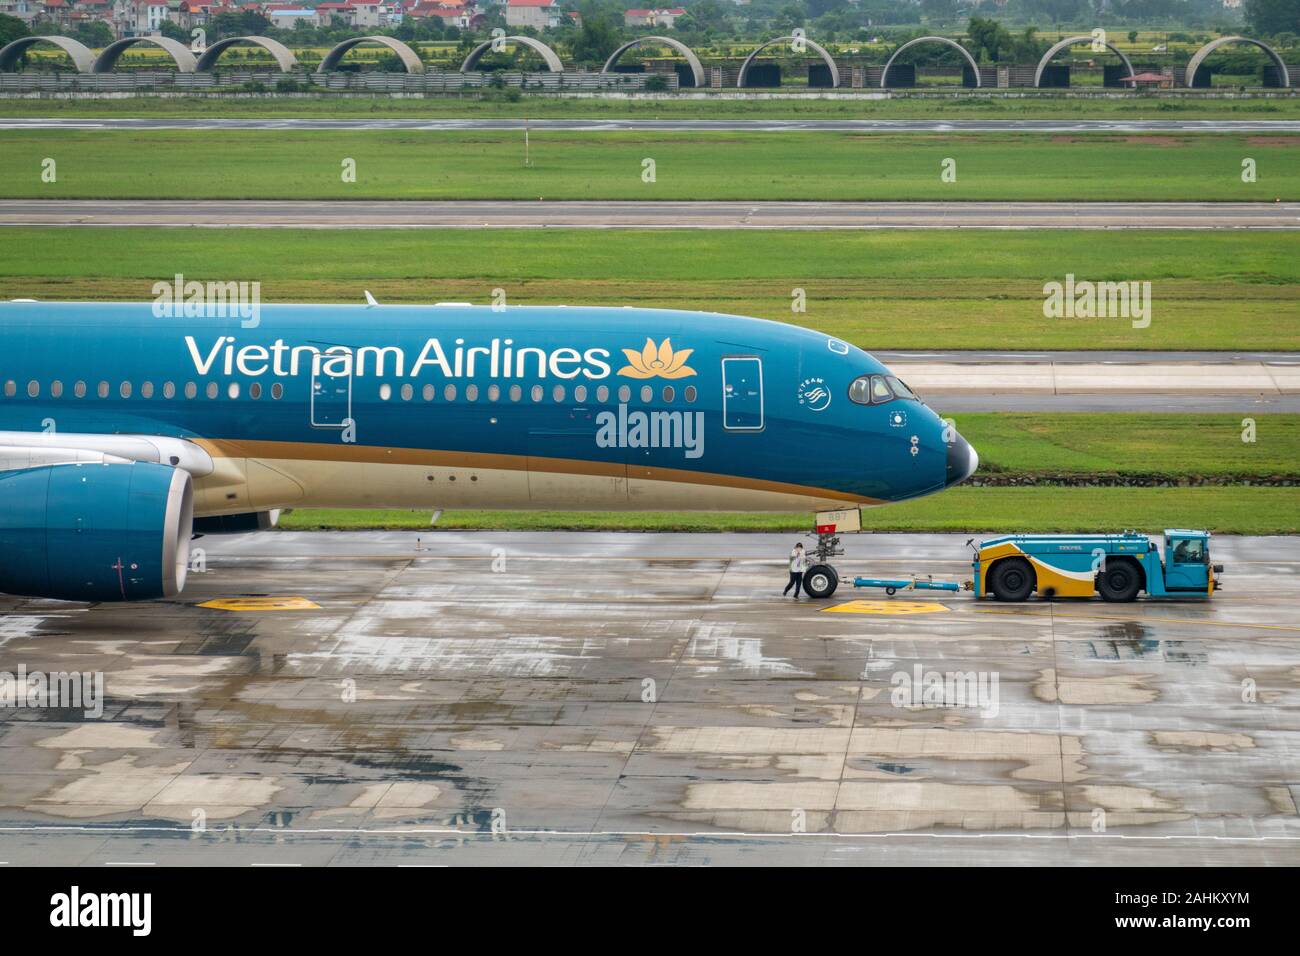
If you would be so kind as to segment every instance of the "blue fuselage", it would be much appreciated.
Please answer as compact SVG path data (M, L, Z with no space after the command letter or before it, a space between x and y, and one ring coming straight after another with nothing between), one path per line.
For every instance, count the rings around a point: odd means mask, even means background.
M975 454L930 408L911 397L872 397L869 387L849 393L854 380L891 375L872 355L820 333L770 321L716 314L624 308L268 305L255 318L157 315L156 304L5 303L0 308L0 431L147 435L193 439L217 457L240 462L240 474L254 482L257 462L278 476L252 495L251 505L411 506L697 508L778 510L898 501L934 492L969 475ZM237 491L200 499L201 513L247 511L251 499ZM404 465L410 476L389 480L374 469Z

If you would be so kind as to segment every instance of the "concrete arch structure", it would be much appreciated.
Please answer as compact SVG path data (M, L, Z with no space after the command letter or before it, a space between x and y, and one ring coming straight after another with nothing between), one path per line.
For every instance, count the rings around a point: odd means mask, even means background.
M177 71L181 73L192 73L196 71L197 61L190 49L178 41L162 36L120 38L103 49L93 64L92 73L106 73L112 71L121 57L132 45L143 44L156 46L167 52L175 62Z
M613 67L623 54L634 47L651 42L668 46L681 55L687 62L693 74L696 87L703 87L705 83L704 69L701 62L693 51L683 43L675 39L661 36L643 36L630 41L617 48L609 57L602 68L602 73L611 73Z
M1058 42L1047 51L1040 60L1035 71L1033 87L1039 87L1043 73L1050 61L1056 54L1069 47L1083 43L1091 43L1095 40L1091 35L1067 38ZM1136 75L1133 67L1126 55L1107 41L1105 47L1118 56L1127 70L1130 78Z
M222 54L235 44L246 43L263 48L275 58L281 72L289 72L296 68L299 64L293 52L277 41L269 38L257 36L246 36L222 39L208 46L197 60L196 69L202 73L212 69Z
M1208 56L1220 47L1232 43L1244 43L1256 46L1268 55L1278 69L1282 88L1290 87L1290 78L1286 65L1276 51L1261 41L1241 36L1227 36L1211 41L1196 51L1189 61L1186 69L1184 83L1186 87L1191 88L1197 71Z
M952 47L961 53L973 71L976 87L982 86L978 63L966 48L950 38L938 36L926 36L913 39L902 44L891 56L886 63L881 75L881 88L887 88L887 82L890 69L898 56L910 47L923 43L936 42Z
M75 39L61 36L27 36L14 40L0 49L0 72L15 69L24 52L36 43L45 42L59 47L72 61L77 71L84 74L92 72L96 58L94 52Z
M806 36L789 35L767 41L752 51L742 64L738 75L737 88L743 88L750 66L762 51L771 46L783 43L793 43L797 40L806 44L816 52L826 64L829 69L832 81L831 85L836 88L840 86L840 81L838 68L834 60L825 48Z
M345 54L357 46L366 43L378 44L386 47L398 56L407 73L425 73L425 66L414 50L400 40L385 36L366 36L344 40L329 50L322 60L316 72L321 73L333 72Z
M474 69L483 56L492 46L495 41L502 45L509 44L520 44L528 47L541 55L549 72L564 72L564 65L554 50L539 40L525 36L506 36L496 40L484 41L470 51L460 67L460 72L465 73Z

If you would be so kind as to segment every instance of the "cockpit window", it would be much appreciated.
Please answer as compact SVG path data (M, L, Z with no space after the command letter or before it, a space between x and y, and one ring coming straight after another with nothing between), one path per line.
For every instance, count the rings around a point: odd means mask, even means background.
M896 379L881 375L865 375L856 379L850 384L849 393L850 400L859 404L881 404L889 402L898 397L914 397L910 391Z
M908 386L896 377L890 376L886 380L896 396L901 399L918 400L917 397Z

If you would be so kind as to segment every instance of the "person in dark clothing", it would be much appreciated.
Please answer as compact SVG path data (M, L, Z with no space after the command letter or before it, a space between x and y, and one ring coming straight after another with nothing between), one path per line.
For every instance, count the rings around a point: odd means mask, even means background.
M802 543L796 543L790 555L789 564L790 577L789 582L783 592L783 596L789 593L792 587L794 588L794 596L797 600L801 589L804 573L806 566L806 560Z

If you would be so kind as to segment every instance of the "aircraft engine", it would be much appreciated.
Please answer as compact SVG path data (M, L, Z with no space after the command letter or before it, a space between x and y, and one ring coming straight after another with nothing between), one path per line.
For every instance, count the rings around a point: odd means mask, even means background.
M192 477L182 469L149 462L66 463L0 472L0 593L79 601L130 601L175 596L185 585L193 523Z

